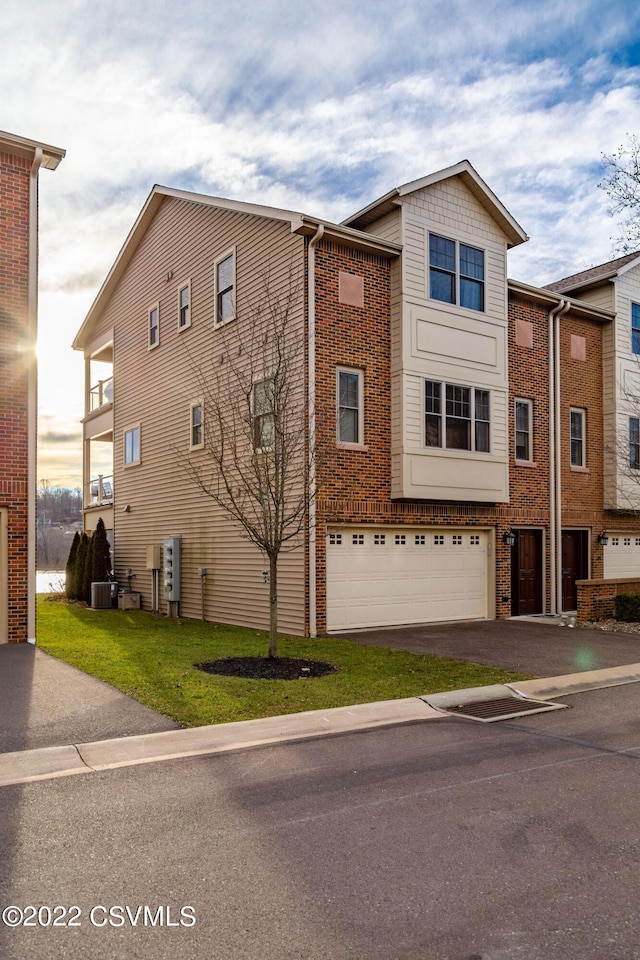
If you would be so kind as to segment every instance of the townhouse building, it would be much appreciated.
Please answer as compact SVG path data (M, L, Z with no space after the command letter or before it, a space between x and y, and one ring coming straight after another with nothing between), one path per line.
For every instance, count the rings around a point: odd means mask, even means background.
M269 616L263 556L189 478L184 462L207 454L202 432L211 426L202 382L229 359L229 331L249 345L265 275L272 290L300 289L291 318L305 346L299 360L299 416L305 421L315 460L314 495L297 547L282 556L278 591L281 630L312 634L382 625L555 613L577 609L577 581L624 571L633 576L636 544L640 549L640 520L632 505L623 512L613 494L607 441L613 417L622 431L621 390L611 378L622 337L620 276L599 278L619 291L607 297L576 278L543 289L507 279L507 250L527 240L526 234L467 160L393 190L339 225L289 211L154 187L73 344L84 353L87 368L84 449L85 526L91 530L101 515L113 533L116 577L140 590L144 606L175 612L160 596L157 571L163 542L180 543L180 614L265 627ZM113 450L112 470L98 474L92 464L101 450ZM629 461L628 443L617 457Z
M41 168L55 170L64 155L64 150L32 140L0 131L0 643L28 641L35 642L35 546L37 397L36 388L37 375L35 350L37 331L38 202L37 198L38 174Z

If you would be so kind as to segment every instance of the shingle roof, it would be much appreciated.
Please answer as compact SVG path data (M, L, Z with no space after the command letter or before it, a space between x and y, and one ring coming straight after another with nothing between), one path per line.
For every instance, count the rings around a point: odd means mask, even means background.
M640 259L640 250L632 253L593 267L544 286L544 289L561 292L590 285L597 281L614 277L622 267L635 260Z

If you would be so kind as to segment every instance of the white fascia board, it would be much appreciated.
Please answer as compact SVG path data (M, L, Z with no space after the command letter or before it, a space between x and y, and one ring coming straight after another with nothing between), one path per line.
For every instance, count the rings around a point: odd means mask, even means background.
M43 157L41 166L47 169L55 170L60 162L66 154L66 150L37 141L15 135L4 131L0 131L0 149L4 148L9 152L28 158L32 158L37 148L42 149Z

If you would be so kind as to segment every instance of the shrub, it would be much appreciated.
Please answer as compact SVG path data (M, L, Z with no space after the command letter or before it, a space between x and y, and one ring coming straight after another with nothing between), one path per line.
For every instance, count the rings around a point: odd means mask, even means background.
M110 552L110 548L103 519L99 518L91 543L92 549L92 580L99 582L104 582L108 580L110 576L112 567Z
M66 565L65 572L65 591L67 599L72 600L77 599L77 584L76 567L78 550L80 542L80 535L77 531L74 535Z
M615 598L614 613L614 618L624 622L640 622L640 595L630 594L620 594Z

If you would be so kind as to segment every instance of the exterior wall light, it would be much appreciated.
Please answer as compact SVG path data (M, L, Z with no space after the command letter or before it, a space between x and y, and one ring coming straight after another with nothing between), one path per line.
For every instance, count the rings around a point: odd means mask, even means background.
M597 536L597 541L600 545L605 546L608 544L609 538L608 536L604 531Z
M508 530L503 536L503 543L510 547L514 546L516 539L516 534L512 530Z

